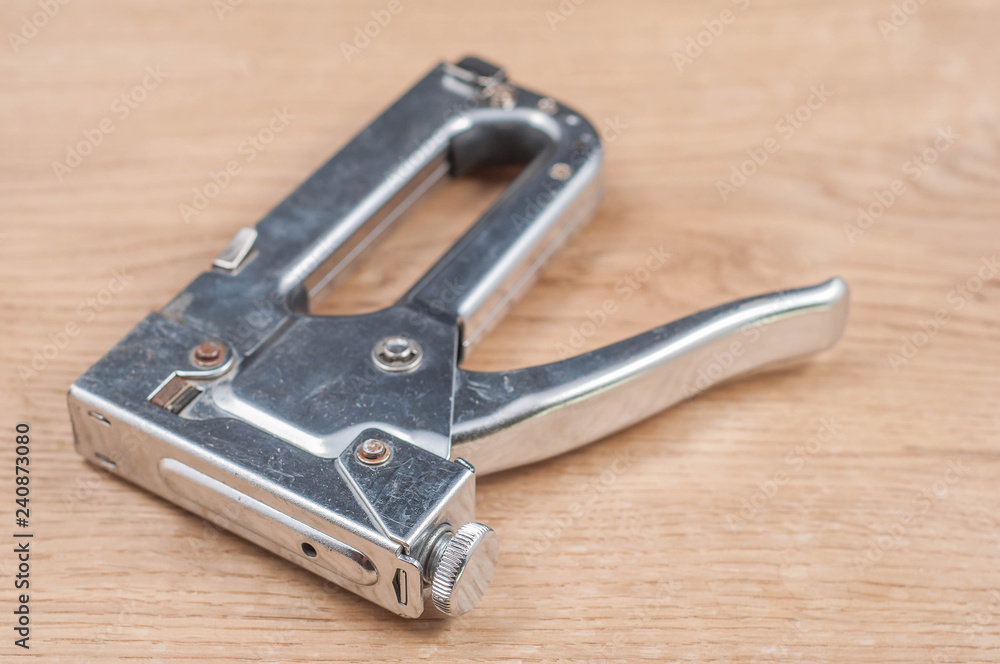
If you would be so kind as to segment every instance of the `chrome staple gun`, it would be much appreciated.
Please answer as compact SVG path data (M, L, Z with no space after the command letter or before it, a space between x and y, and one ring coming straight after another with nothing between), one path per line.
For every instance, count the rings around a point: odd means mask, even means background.
M401 616L461 615L478 603L493 575L500 550L495 532L474 520L475 476L531 463L600 439L731 377L831 347L841 336L848 312L848 289L840 279L718 306L595 351L546 365L495 373L464 370L461 362L531 284L545 263L593 215L601 193L602 150L596 128L569 107L511 83L503 70L474 57L437 66L254 227L241 229L205 271L158 313L152 313L71 386L68 399L78 451L87 459ZM507 164L524 169L474 225L397 303L375 313L347 316L311 316L309 304L325 296L426 192L447 177ZM752 344L745 332L757 328Z

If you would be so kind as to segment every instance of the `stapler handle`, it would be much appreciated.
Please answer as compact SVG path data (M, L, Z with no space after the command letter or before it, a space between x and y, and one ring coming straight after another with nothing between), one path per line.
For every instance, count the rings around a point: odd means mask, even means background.
M850 292L845 281L835 278L816 286L752 297L712 308L594 351L551 364L504 372L490 373L459 370L451 457L467 459L482 473L495 472L555 456L623 429L721 382L826 349L838 342L846 325Z

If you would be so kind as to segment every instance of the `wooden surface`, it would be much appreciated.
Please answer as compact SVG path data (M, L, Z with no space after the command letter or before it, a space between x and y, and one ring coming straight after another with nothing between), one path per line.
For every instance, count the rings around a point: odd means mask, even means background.
M32 426L32 630L30 654L52 662L402 661L579 662L995 662L1000 660L1000 460L997 455L1000 429L1000 275L983 265L1000 251L1000 49L995 36L1000 6L980 0L912 3L894 26L891 0L654 2L563 1L502 3L408 0L375 39L347 61L340 46L388 2L246 1L220 16L210 0L161 3L104 0L68 3L29 39L0 47L0 321L3 541L13 532L13 428L21 420ZM727 385L612 438L561 458L480 481L477 514L501 535L502 559L490 591L474 613L447 623L403 621L126 483L102 474L75 455L64 400L67 386L148 312L159 308L204 268L237 228L258 219L436 62L470 52L504 63L520 83L567 101L607 130L607 192L599 213L471 359L474 368L499 369L558 359L562 343L588 350L722 301L842 275L854 289L850 322L843 343L802 368ZM469 180L441 193L321 310L329 314L368 310L392 301L468 224L503 184ZM271 117L276 108L295 117L189 225L179 210ZM0 553L0 654L20 653L12 644L13 553ZM772 138L778 148L745 184L721 197L718 182ZM105 117L115 129L68 174L53 167ZM898 179L896 200L861 235L847 226ZM619 287L655 247L672 256L641 288ZM18 33L39 5L17 0L0 8L3 31ZM689 63L674 56L722 17L729 21ZM149 88L127 116L112 102L144 81ZM587 315L610 298L619 311L593 330ZM814 94L820 92L799 128L778 124ZM58 350L45 349L70 322L75 332ZM35 351L54 355L26 379ZM106 291L117 270L125 275L125 289ZM930 147L926 171L907 163Z

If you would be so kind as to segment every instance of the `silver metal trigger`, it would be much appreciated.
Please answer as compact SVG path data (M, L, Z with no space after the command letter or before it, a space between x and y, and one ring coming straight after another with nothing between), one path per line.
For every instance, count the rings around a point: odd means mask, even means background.
M593 215L601 194L602 150L596 130L583 116L559 102L511 83L502 69L473 57L435 67L254 227L241 230L213 264L158 313L151 314L73 385L68 398L78 449L85 457L401 616L459 615L473 608L487 588L500 555L497 533L475 521L475 476L538 461L611 434L724 380L822 350L838 341L847 319L848 289L839 278L811 287L753 297L704 311L601 349L553 364L498 373L470 372L459 364L533 282L549 258ZM430 189L446 178L497 165L520 165L524 169L482 216L396 304L371 314L337 317L310 315L310 304L329 293Z

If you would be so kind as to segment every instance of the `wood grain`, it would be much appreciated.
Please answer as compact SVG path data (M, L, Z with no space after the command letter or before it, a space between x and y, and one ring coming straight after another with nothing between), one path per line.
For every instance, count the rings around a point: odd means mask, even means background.
M163 3L99 0L65 4L29 39L0 47L0 340L0 427L10 442L16 421L30 422L33 433L32 655L50 662L404 662L995 662L1000 660L1000 457L1000 276L986 266L1000 250L1000 46L995 37L1000 5L979 0L940 2L773 0L678 2L401 0L402 11L348 62L340 48L388 2L246 0L220 16L212 0ZM801 368L724 386L612 438L558 459L480 481L477 515L501 534L502 559L491 590L475 612L452 622L405 622L132 486L100 473L75 455L63 396L69 384L149 311L160 307L206 265L237 228L257 220L435 62L470 52L504 63L519 82L573 104L607 130L607 191L600 213L469 361L476 368L497 369L554 360L565 343L589 350L724 300L842 275L854 289L851 320L842 344ZM469 180L442 192L322 309L333 314L377 308L404 291L503 185ZM179 210L279 108L295 117L189 225ZM0 653L12 654L12 553L0 556ZM771 137L780 147L725 201L717 185ZM105 117L115 129L60 180L53 166ZM0 532L13 532L13 444L4 444ZM655 246L672 258L639 289L616 289ZM896 181L905 189L860 236L846 229ZM40 5L14 0L0 8L3 30L18 34ZM126 114L114 101L143 83L147 66L164 74ZM76 332L34 374L21 375L70 322ZM778 123L808 101L814 87L828 93L791 132ZM585 337L587 313L611 298L619 311ZM674 58L711 26L719 31L689 64ZM118 270L128 286L110 298L104 292ZM934 148L939 130L958 136Z

